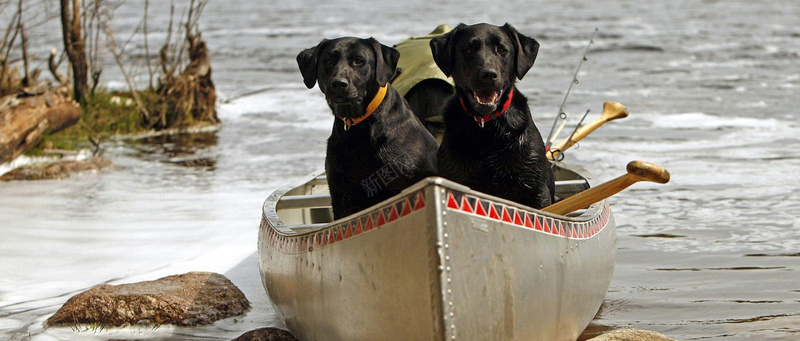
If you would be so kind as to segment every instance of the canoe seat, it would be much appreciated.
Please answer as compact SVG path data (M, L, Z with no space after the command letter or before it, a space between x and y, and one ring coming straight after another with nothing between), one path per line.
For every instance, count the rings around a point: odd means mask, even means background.
M282 197L281 200L277 202L276 209L291 209L302 208L325 207L331 207L331 198L329 194L312 194L310 195L295 195Z

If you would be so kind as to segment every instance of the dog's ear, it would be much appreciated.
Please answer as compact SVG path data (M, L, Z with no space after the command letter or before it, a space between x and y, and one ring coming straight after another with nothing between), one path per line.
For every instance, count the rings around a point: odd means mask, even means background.
M304 83L309 89L313 88L317 80L318 51L319 47L326 41L324 39L321 43L314 47L306 49L298 54L296 59L300 70L303 77Z
M444 34L431 38L430 45L433 58L436 64L447 77L450 77L453 71L455 60L454 48L452 44L457 31L464 26L463 22L450 31Z
M516 59L515 61L516 65L515 69L517 78L521 80L533 65L538 53L539 47L539 43L534 39L521 34L513 27L507 23L502 28L504 29L510 38L516 45Z
M396 72L398 62L400 55L399 51L391 47L382 44L372 37L367 40L375 52L376 56L376 82L381 86L386 85Z

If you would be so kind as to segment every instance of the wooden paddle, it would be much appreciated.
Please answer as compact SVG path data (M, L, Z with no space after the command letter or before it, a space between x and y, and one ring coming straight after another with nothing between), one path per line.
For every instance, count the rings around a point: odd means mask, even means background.
M570 136L569 136L556 145L551 146L547 155L548 159L551 160L557 159L559 155L605 123L616 119L628 117L628 109L623 104L616 102L605 102L604 105L601 117L581 127Z
M543 211L561 215L566 214L604 199L619 192L633 184L640 181L649 181L663 184L668 182L670 178L669 172L661 166L651 163L643 161L632 161L626 166L627 174L619 177L566 198L556 203L542 209Z

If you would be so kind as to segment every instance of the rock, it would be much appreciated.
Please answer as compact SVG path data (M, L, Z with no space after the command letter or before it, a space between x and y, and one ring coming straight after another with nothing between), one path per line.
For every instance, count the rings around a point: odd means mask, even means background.
M79 161L61 161L27 165L20 167L0 176L0 180L8 181L13 180L35 180L58 179L66 178L76 173L85 172L99 172L103 169L113 166L113 163L108 159L100 157L92 157Z
M656 332L629 328L615 330L590 339L589 341L678 341Z
M298 341L290 332L276 328L262 328L247 332L236 338L231 341Z
M116 285L100 285L72 297L51 317L46 322L46 326L74 326L80 324L90 324L103 327L136 325L155 326L166 324L182 326L192 326L209 324L221 319L244 314L250 305L243 293L229 280L220 274L201 272L194 272L186 274L169 276L153 281Z

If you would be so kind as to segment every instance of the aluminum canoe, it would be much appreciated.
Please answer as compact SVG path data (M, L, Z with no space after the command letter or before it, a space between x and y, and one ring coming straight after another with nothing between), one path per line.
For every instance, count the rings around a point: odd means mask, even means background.
M275 191L264 204L258 242L261 278L272 304L290 331L301 340L575 340L593 318L604 300L612 276L616 250L615 222L606 200L566 216L554 215L481 193L442 178L427 178L386 201L345 218L333 221L325 173L316 173L299 183ZM565 197L583 190L595 183L590 173L579 167L556 163L557 196Z

